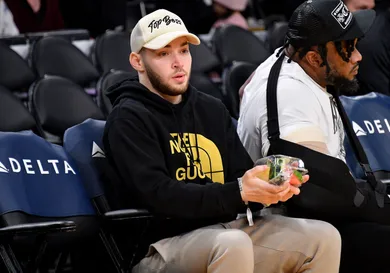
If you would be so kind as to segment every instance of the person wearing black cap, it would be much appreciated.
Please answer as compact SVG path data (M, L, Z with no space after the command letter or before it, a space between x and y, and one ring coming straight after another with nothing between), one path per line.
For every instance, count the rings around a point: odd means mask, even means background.
M245 90L241 105L238 131L240 138L253 160L277 152L311 158L311 162L305 161L311 175L311 183L318 187L321 183L330 190L332 184L335 194L327 196L336 198L323 199L313 191L308 192L309 185L305 185L300 196L304 197L312 193L313 197L305 199L313 202L306 206L300 204L305 210L305 218L311 213L311 218L329 220L339 229L342 236L343 245L340 272L388 272L386 247L390 242L390 227L387 220L382 220L388 217L388 199L383 190L377 189L368 199L364 194L359 196L360 191L345 163L344 138L344 123L340 114L339 93L352 94L358 90L358 82L356 78L362 56L355 46L370 28L375 18L375 10L361 10L351 13L345 4L338 0L308 0L299 6L294 12L290 20L284 46L280 48L262 64L258 67ZM319 202L331 204L335 209L331 212L310 209ZM351 197L338 202L336 192L350 192ZM334 222L338 210L354 213L351 217L346 212ZM371 210L364 206L373 200L378 202L378 207L374 204ZM336 207L340 204L348 204L343 207ZM327 179L321 181L321 175ZM349 181L342 184L344 178ZM340 168L345 172L339 173ZM381 216L374 217L375 213Z
M340 0L309 0L298 7L291 17L285 45L274 54L259 67L245 90L241 106L238 130L241 140L254 161L266 154L269 148L267 121L266 101L265 96L268 77L271 68L281 53L286 54L281 69L278 84L278 106L281 138L294 142L338 158L345 161L345 153L343 148L344 134L341 120L332 103L332 95L325 91L328 84L347 92L353 92L359 88L355 77L362 57L355 47L357 42L369 28L375 17L375 12L371 10L362 10L352 13Z

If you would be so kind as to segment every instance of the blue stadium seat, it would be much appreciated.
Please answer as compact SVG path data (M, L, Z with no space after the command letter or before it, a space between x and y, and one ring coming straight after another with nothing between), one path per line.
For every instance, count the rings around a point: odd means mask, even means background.
M115 201L115 198L106 198L106 194L111 197L116 194L112 186L111 181L102 181L102 172L108 171L113 172L110 168L105 156L102 141L103 134L105 125L105 121L90 119L87 120L66 130L64 137L64 148L72 157L79 169L89 195L97 212L101 217L102 221L108 224L122 220L146 219L147 220L151 218L150 214L147 210L139 209L118 209L122 206ZM111 256L113 262L119 272L127 272L132 261L127 261L128 257L121 252L117 246L117 242L113 238L111 231L102 229L100 235L105 245ZM132 235L128 228L127 235ZM128 250L132 246L126 246ZM137 240L142 238L136 238ZM119 210L111 209L114 208Z
M14 240L15 235L23 235L26 240L32 236L37 236L36 244L39 250L44 250L50 242L55 242L51 249L60 249L66 251L79 244L91 236L97 235L98 225L95 211L85 190L77 167L61 146L51 144L30 131L20 132L0 132L0 220L4 229L0 229L0 235L7 234L0 241L4 240L24 253L26 247L18 247L19 242L22 246L24 241ZM25 270L35 272L43 255L48 254L38 250L38 256L31 259L32 263L26 265ZM54 233L49 236L36 235ZM58 233L66 231L75 231L70 233Z
M342 96L341 100L348 116L352 124L354 130L366 153L371 167L375 174L375 176L385 182L390 182L390 144L390 97L382 94L372 92L366 95L351 97ZM363 171L361 167L357 162L352 149L347 140L345 145L347 156L347 163L352 172L355 177L359 178L363 178Z

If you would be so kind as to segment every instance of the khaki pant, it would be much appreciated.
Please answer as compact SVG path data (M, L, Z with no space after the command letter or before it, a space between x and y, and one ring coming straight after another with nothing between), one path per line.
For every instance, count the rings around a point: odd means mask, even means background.
M149 251L145 258L133 268L133 273L163 272L170 273L270 273L297 272L314 273L335 273L339 271L341 240L338 231L330 224L320 221L290 218L279 215L270 215L256 219L254 226L249 227L245 218L226 223L203 228L178 236L161 240L150 246Z

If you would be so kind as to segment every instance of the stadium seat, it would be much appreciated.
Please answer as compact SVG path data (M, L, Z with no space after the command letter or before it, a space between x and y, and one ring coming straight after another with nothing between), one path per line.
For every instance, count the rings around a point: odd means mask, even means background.
M271 53L275 51L279 47L283 46L288 27L288 22L284 21L279 21L281 22L277 22L274 24L272 26L268 31L268 40L269 48Z
M0 42L0 85L1 85L18 94L21 95L24 93L26 95L29 87L33 82L36 78L33 72L30 68L25 60L13 50L4 43ZM27 98L27 96L23 96L20 98Z
M390 121L389 117L390 109L390 97L382 94L372 92L366 95L351 97L342 96L341 100L355 132L358 138L361 143L369 161L371 167L376 177L384 182L390 183L390 145ZM358 178L363 178L363 172L362 168L358 163L347 138L345 147L347 158L347 163L354 176Z
M27 43L28 41L28 39L25 34L20 34L18 35L8 36L4 36L0 37L0 43L3 43L9 46L18 45L22 45Z
M45 132L45 138L55 143L61 143L65 130L89 118L104 119L104 115L99 108L88 94L86 94L82 88L69 80L58 76L47 76L34 84L29 91L29 107L31 112L37 121L40 129Z
M134 72L112 70L104 75L100 78L97 84L97 103L100 108L105 115L106 116L110 113L112 109L112 105L109 99L107 98L106 93L107 89L116 83L118 83L126 79L132 78L138 75Z
M23 271L28 272L35 272L45 261L41 258L52 256L52 251L66 252L76 250L83 245L84 240L97 235L98 225L96 214L85 190L77 167L61 146L51 144L29 131L21 132L0 132L0 173L1 177L0 190L0 220L2 229L0 229L0 242L6 246L4 251L10 255L8 251L10 244L15 251ZM30 257L25 259L26 251Z
M190 51L192 58L192 66L191 71L190 84L200 91L207 94L219 99L224 102L225 100L221 88L221 84L212 81L208 74L211 72L216 72L220 74L222 70L221 64L219 60L212 50L208 47L204 41L201 41L201 44L196 46L190 44Z
M92 59L95 65L102 73L106 73L112 70L120 70L128 72L132 72L136 75L136 71L132 67L129 62L129 56L131 52L129 41L130 41L130 37L128 33L116 31L108 31L96 39L94 47L92 51Z
M27 33L25 34L29 41L30 42L34 42L44 37L50 36L53 37L60 37L69 41L82 40L86 40L90 39L90 35L88 30L84 29L66 29L62 30L49 31L39 32L33 32Z
M224 80L224 88L227 95L229 99L230 104L231 104L229 108L233 109L233 113L231 113L232 117L238 118L239 114L239 105L240 101L239 96L239 90L241 86L242 86L252 73L252 72L256 70L257 66L253 64L244 62L234 62L232 66L228 71Z
M31 50L30 59L31 65L35 71L36 71L40 78L44 77L46 75L52 75L64 77L83 87L89 87L94 84L98 80L99 74L97 70L87 57L76 47L69 41L59 37L52 36L48 36L40 39L34 43Z
M208 47L205 42L201 40L201 44L196 46L190 44L190 51L192 58L192 67L191 72L194 73L207 73L213 71L220 71L221 69L221 64L218 58L214 53L211 48Z
M105 125L105 121L88 119L82 123L69 128L65 133L64 138L64 148L71 156L76 163L84 180L89 195L97 212L101 216L103 223L109 224L115 222L119 222L119 226L123 228L124 221L132 220L132 225L135 220L144 219L148 220L153 218L147 210L139 209L122 209L124 206L120 201L123 197L114 184L116 181L106 181L105 177L108 171L111 175L115 175L115 171L111 169L105 157L102 140ZM131 249L131 246L137 247L142 238L139 234L132 236L132 226L125 229L127 237L134 237L129 241L121 237L121 243L125 242L125 249L121 252L117 246L117 242L113 239L113 235L109 229L101 229L101 237L106 247L110 252L112 260L117 268L118 272L127 272L134 263L136 249ZM125 256L126 250L128 254Z
M36 122L31 114L28 110L16 96L10 91L7 88L0 86L0 131L17 132L17 131L30 130L34 131L36 134L41 135L42 133L38 129Z
M270 52L263 42L257 38L254 34L249 31L234 25L226 25L217 29L213 37L213 46L214 50L221 61L224 67L228 67L235 61L240 61L247 62L258 65L260 64L270 56Z
M225 99L219 86L211 81L211 79L207 77L208 76L203 73L196 73L196 72L191 74L190 80L190 84L200 91L201 92L205 93L219 99L223 102L225 102Z

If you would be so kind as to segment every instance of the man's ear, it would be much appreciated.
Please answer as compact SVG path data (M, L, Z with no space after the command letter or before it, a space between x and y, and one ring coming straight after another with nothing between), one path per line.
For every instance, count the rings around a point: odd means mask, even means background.
M323 60L321 56L315 51L311 51L311 50L306 53L305 58L309 65L316 68L320 68L322 64L323 64L325 60Z
M136 53L132 52L129 57L129 61L131 65L136 71L140 72L144 72L144 65L141 56L141 54Z

